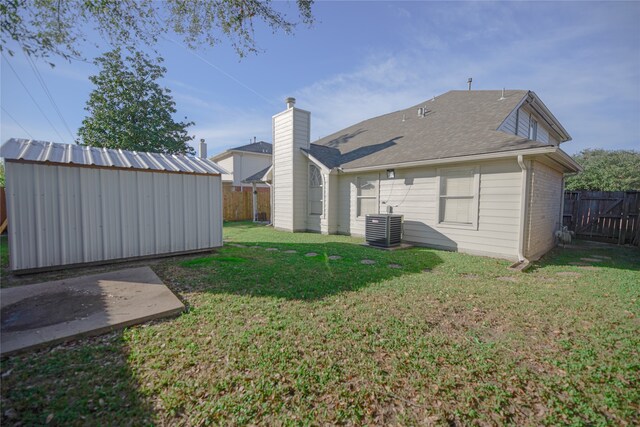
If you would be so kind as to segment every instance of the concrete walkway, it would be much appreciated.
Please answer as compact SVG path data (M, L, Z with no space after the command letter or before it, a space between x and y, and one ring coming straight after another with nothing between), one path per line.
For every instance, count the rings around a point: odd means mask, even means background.
M14 353L67 341L81 337L99 334L154 319L178 314L184 310L184 306L149 267L140 267L36 284L0 289L1 328L0 343L0 354L4 356Z

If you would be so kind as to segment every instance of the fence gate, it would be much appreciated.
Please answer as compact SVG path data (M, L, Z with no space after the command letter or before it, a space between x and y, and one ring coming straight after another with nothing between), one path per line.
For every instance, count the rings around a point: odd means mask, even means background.
M640 245L640 192L636 191L618 192L588 191L565 191L563 225L575 232L577 238L621 244L631 244L636 246Z

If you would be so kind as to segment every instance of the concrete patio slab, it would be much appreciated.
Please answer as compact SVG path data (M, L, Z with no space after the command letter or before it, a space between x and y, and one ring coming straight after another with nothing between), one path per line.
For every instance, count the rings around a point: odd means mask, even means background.
M0 331L0 355L5 356L18 352L72 340L77 338L99 334L150 320L179 314L184 310L184 306L149 267L140 267L36 284L0 289L1 326Z

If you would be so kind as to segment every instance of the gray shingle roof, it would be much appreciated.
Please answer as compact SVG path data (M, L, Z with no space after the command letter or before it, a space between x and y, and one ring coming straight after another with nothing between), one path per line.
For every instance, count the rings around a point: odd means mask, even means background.
M142 169L183 173L214 174L226 173L226 171L211 160L188 156L129 151L116 149L110 149L23 139L12 138L5 142L0 149L0 157L11 160L21 160L59 164L73 164L87 166L96 166L126 169Z
M272 144L263 141L256 142L234 148L233 148L228 151L242 151L256 153L268 154L272 154Z
M497 130L504 120L529 93L525 90L505 90L505 99L500 100L501 91L475 91L452 91L409 108L366 120L325 137L311 144L309 152L328 167L356 168L454 157L507 151L511 150L551 146L537 141L533 141ZM418 107L427 107L426 117L418 117Z
M256 182L254 183L264 182L266 181L265 176L269 170L272 166L271 165L267 167L244 179L243 182L247 183L251 183Z

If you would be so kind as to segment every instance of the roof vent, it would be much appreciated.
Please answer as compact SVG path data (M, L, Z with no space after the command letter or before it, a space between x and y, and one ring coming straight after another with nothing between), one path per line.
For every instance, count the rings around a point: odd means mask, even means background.
M293 108L293 105L294 107L296 101L295 98L291 97L287 97L285 101L286 103L287 109Z
M471 86L473 79L472 81L472 77L469 77L467 82L468 84L468 90L471 91Z
M424 109L423 107L419 107L418 110L418 117L424 117Z
M505 90L503 87L501 97L500 96L499 100L503 100L506 99L505 96Z

